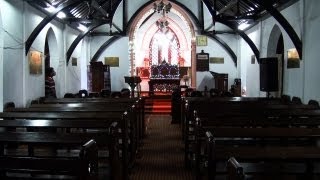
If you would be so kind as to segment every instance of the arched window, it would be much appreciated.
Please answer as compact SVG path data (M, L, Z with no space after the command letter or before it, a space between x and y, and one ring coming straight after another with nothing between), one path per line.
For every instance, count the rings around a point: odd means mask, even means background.
M167 32L163 32L159 29L154 35L151 41L149 46L150 52L149 58L150 60L150 64L155 65L160 64L164 59L168 64L177 65L179 61L179 47L180 49L179 41L176 35L172 30L172 29L168 28Z

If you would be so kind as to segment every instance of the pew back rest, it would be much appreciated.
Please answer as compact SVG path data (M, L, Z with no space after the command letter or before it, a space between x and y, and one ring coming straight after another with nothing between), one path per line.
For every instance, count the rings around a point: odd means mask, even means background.
M227 162L228 179L229 180L245 180L245 175L243 171L243 168L234 157L230 157Z
M98 160L97 158L98 154L98 150L95 141L92 139L82 145L79 152L78 157L46 157L22 156L16 155L12 156L8 155L0 155L0 168L2 179L3 177L9 175L5 172L22 173L32 173L32 175L60 175L65 175L70 176L77 177L77 179L96 179L98 174ZM11 176L15 174L11 174Z

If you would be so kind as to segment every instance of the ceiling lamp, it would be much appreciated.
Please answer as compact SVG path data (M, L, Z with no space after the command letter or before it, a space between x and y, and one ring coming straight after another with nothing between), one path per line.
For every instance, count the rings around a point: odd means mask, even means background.
M166 32L168 29L169 23L166 18L166 14L170 12L172 6L170 2L166 4L162 1L161 2L157 4L158 3L155 3L153 4L154 8L153 7L154 11L155 12L162 13L162 17L156 21L156 24L158 27L162 32Z
M163 2L163 0L161 2L157 4L158 3L155 3L153 4L154 8L153 7L154 11L155 12L161 13L159 12L163 11L161 12L166 13L170 12L172 6L170 2L166 4Z
M156 25L158 26L160 30L164 30L168 27L169 23L166 19L158 19L160 20L156 21Z

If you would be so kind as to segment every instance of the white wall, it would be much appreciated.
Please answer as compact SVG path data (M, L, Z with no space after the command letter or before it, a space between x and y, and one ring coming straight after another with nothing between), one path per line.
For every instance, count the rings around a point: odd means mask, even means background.
M56 72L55 80L56 86L57 97L61 97L64 93L61 88L65 78L61 73L65 67L60 65L64 63L64 59L63 33L64 25L56 21L52 21L44 27L36 38L32 45L31 50L35 50L39 51L43 53L44 49L46 36L49 35L50 61L50 66L54 68ZM43 73L40 75L29 75L29 68L27 64L24 65L25 75L26 80L25 89L25 94L26 104L29 105L30 101L44 95L44 58L43 61ZM27 39L32 32L43 19L46 16L34 8L25 3L24 15L25 21L25 39Z
M305 25L304 23L303 43L304 47L303 48L303 56L305 72L304 82L304 95L303 99L306 103L310 99L320 100L320 85L319 81L320 77L320 73L319 69L320 65L319 56L320 38L319 34L320 24L320 12L319 14L320 1L316 0L304 0L304 17Z
M240 53L239 57L240 61L239 65L241 66L241 84L242 88L244 91L246 96L253 97L259 97L260 95L260 86L259 69L259 65L255 56L255 60L254 64L251 64L251 59L254 54L250 47L245 40L240 37L239 36ZM252 28L247 34L257 47L259 48L260 40L260 26L255 26L257 27Z
M197 53L201 52L203 49L205 53L209 53L209 57L223 57L224 59L224 64L209 64L209 70L215 72L220 73L224 73L228 74L228 89L230 89L230 87L233 83L235 78L240 78L236 75L238 75L238 71L231 57L225 49L218 43L214 40L209 39L208 37L208 46L198 46L197 49ZM197 80L196 85L198 90L203 91L205 86L207 86L209 91L210 88L214 88L214 81L213 77L210 72L197 72ZM238 48L237 39L237 35L233 35L229 34L231 35L219 35L219 36L237 55Z
M26 106L31 100L44 95L44 74L40 75L29 75L28 59L25 55L23 41L24 43L33 30L40 22L45 17L42 13L31 7L26 2L19 0L0 0L0 10L2 17L2 26L5 31L1 30L3 42L3 47L14 47L10 49L0 50L0 61L3 57L0 66L1 73L0 78L3 78L0 90L0 98L3 92L3 101L0 100L0 110L5 102L11 101L15 102L17 106ZM310 99L319 99L320 84L316 82L320 76L318 69L320 63L318 60L318 49L320 41L317 31L320 28L318 7L320 2L316 0L301 0L281 12L293 27L301 38L303 42L303 58L298 69L284 69L284 94L302 97L305 103ZM85 39L79 43L71 57L78 57L78 67L71 66L71 61L67 67L65 54L71 44L80 32L62 24L56 21L51 21L40 33L32 45L32 49L43 52L44 48L45 39L48 29L52 28L57 41L57 51L51 60L52 66L56 69L57 75L55 78L58 96L61 97L67 92L75 93L86 85L86 66L91 58L98 49L109 37L95 37ZM238 57L238 68L236 68L229 54L217 43L213 40L208 40L208 46L204 47L198 47L196 52L204 51L210 53L210 57L224 57L226 62L222 65L214 64L210 64L210 70L216 72L229 74L229 88L235 78L239 78L240 72L243 87L246 87L248 96L263 96L264 94L259 91L259 67L257 63L251 65L251 56L253 53L247 44L237 36L227 35L221 37L234 51ZM112 44L100 57L98 61L104 61L104 57L111 56L116 56L120 58L120 67L111 68L111 76L112 90L116 91L129 86L124 81L124 76L129 75L128 37L124 37ZM285 31L271 16L246 32L259 49L263 58L267 55L269 38L274 25L278 24L283 34L285 51L295 47ZM206 84L210 89L213 85L212 76L208 73L197 73L197 89L202 90ZM137 0L133 3L128 0L129 18L146 0ZM197 16L198 2L191 1L179 0L185 5ZM211 21L208 11L205 14L206 27L210 25ZM120 17L114 22L121 24L122 17L120 12L122 8L121 6L117 12ZM286 67L287 54L285 53L285 62L284 66ZM0 48L1 46L1 35L0 33Z
M65 93L76 93L81 89L81 77L82 75L80 71L81 71L80 65L80 67L78 66L84 62L81 61L87 61L86 59L82 58L82 46L83 40L81 40L74 50L72 54L66 67L67 59L66 61L66 56L64 56L64 64L60 67L65 67L64 72L60 73L64 73L66 81L65 82L64 87ZM67 26L66 27L64 32L65 48L65 54L66 54L71 45L77 37L81 32L75 30ZM78 63L77 66L72 66L72 57L77 58Z
M69 60L68 65L66 69L66 92L71 93L76 93L81 89L88 89L86 88L82 88L87 83L81 81L82 77L82 76L86 76L86 73L84 74L81 73L81 64L83 63L87 63L86 54L86 49L82 49L87 47L84 39L79 42L79 43L74 50ZM68 43L66 51L70 48L70 46L74 40L78 35L79 34L72 34L71 37L69 32L68 36L70 36L70 38L67 37L67 41ZM77 66L72 66L72 58L77 58ZM82 70L86 72L86 68ZM65 62L63 66L65 67Z
M23 1L16 0L8 1L1 0L0 3L1 13L7 15L4 17L3 15L3 26L5 33L3 33L4 47L14 47L11 49L4 49L3 54L3 101L4 103L12 101L18 106L23 106L23 73L23 64L25 60L23 53L23 44L24 40L23 35L23 16L22 12L23 6ZM7 19L6 17L11 17Z
M2 19L1 8L0 9L0 112L4 111L3 110L3 32ZM0 1L0 6L1 6L1 2Z
M110 68L111 74L111 90L114 91L119 91L123 88L128 88L128 83L127 85L124 81L124 76L129 76L129 69L130 65L128 49L129 49L128 43L129 39L128 37L124 37L116 41L103 52L99 58L98 61L102 61L104 64L104 58L107 57L119 57L119 67L112 67ZM92 53L91 55L91 59L93 56L97 51L99 47L109 39L109 37L103 37L97 36L99 37L92 37L92 39L90 43L91 45L90 52Z
M300 62L300 68L287 69L287 50L295 47L287 33L277 21L271 16L246 32L260 50L260 57L267 57L269 39L274 25L278 25L280 28L283 35L285 52L284 53L284 74L283 93L288 95L301 97L306 102L313 97L314 98L318 97L315 92L319 92L319 88L317 84L306 78L312 77L313 80L318 79L318 71L309 69L318 67L319 64L314 64L317 60L312 60L316 55L315 47L319 47L319 42L314 39L319 37L316 34L316 29L319 28L319 24L315 23L319 13L314 7L320 7L315 5L320 3L317 0L309 1L300 0L296 3L281 11L281 13L287 20L297 33L297 34L303 42L304 48L303 58ZM265 96L265 93L260 92L259 89L259 68L258 64L250 65L250 57L253 53L245 43L241 41L241 48L242 74L241 78L246 79L244 82L247 88L247 96ZM303 32L303 14L308 13L310 18L306 17L305 22L306 29ZM253 34L257 34L256 38L251 37ZM303 10L304 3L306 3L305 9ZM308 68L304 64L308 62ZM248 64L244 62L249 61ZM311 46L314 50L310 49Z
M128 22L130 19L134 14L141 6L147 2L146 0L135 0L134 3L129 3L131 2L133 2L129 0L128 3ZM119 7L117 11L121 9ZM118 17L121 18L122 18L122 16Z
M3 87L3 102L13 101L17 107L21 107L28 106L31 100L44 96L44 58L43 61L43 74L31 75L29 72L28 58L25 54L25 47L24 43L28 38L32 32L42 20L45 16L45 15L29 5L28 3L18 0L0 0L0 12L7 15L3 19L3 27L7 33L3 33L4 47L15 47L13 48L3 50ZM35 50L43 53L44 51L45 40L50 28L50 40L49 45L51 58L50 62L51 62L50 66L54 67L57 73L55 77L56 89L58 97L63 97L67 90L72 89L77 89L76 92L80 89L80 80L71 77L80 77L80 70L77 70L75 75L72 71L67 71L66 60L65 54L68 48L80 32L69 28L57 21L53 20L44 27L34 41L30 50ZM76 49L72 56L81 57L81 49L82 45L80 44Z
M283 93L288 95L293 96L303 97L303 90L304 82L303 84L304 64L304 59L300 63L300 68L288 69L284 67L284 76ZM266 57L268 51L267 47L268 47L269 38L274 25L278 24L282 32L284 40L284 46L285 52L284 56L285 62L284 66L286 67L287 63L287 54L286 52L288 49L295 48L289 36L277 21L272 17L271 17L262 22L261 27L261 36L263 37L260 49L261 57ZM300 1L280 12L288 21L300 37L302 30L302 19L300 16L300 4L304 1Z

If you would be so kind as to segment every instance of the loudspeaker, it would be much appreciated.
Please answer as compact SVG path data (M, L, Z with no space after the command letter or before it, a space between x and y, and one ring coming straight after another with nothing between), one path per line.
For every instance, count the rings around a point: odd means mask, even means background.
M273 91L278 91L279 87L278 86L278 58L274 57L270 57L272 58L260 58L260 91L272 92Z

